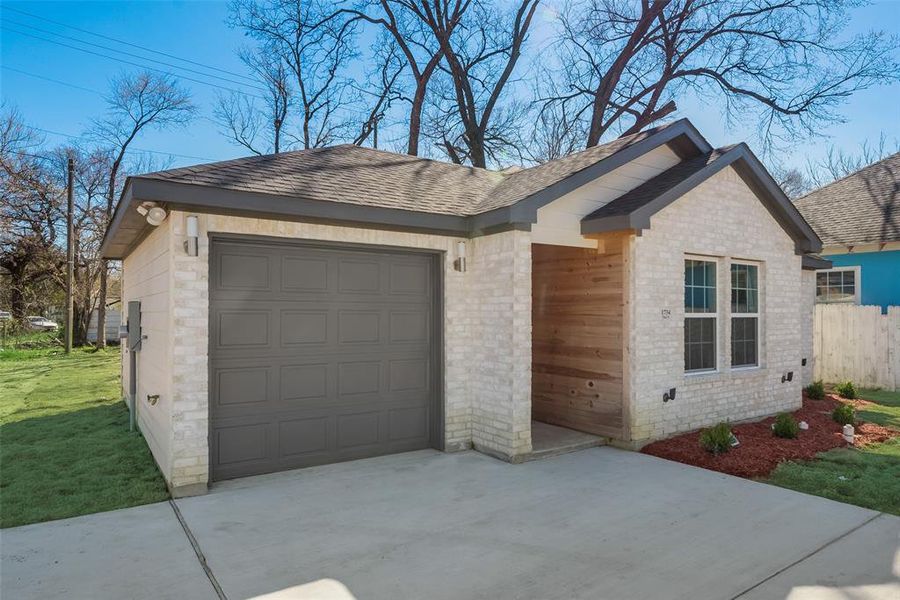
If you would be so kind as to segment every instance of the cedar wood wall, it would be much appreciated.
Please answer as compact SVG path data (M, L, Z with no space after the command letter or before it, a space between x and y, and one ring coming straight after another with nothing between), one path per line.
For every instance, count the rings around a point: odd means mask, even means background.
M623 400L623 369L625 318L623 312L628 234L614 233L601 236L597 249L533 244L532 249L532 315L533 337L532 360L532 415L535 420L604 436L623 439L625 427Z

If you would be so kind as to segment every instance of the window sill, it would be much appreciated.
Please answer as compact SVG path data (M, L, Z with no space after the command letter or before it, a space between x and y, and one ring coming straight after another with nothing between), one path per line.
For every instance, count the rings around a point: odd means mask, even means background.
M686 378L702 377L707 376L717 375L721 374L721 370L715 369L713 370L690 371L683 373Z
M743 366L732 367L730 370L733 372L740 372L757 371L761 369L761 365L747 365Z

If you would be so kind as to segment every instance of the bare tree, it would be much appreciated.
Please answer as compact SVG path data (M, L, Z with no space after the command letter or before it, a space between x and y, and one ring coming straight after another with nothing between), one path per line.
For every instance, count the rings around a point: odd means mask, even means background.
M19 112L4 105L0 117L0 266L5 280L4 295L15 320L21 324L28 310L46 310L47 299L40 292L58 276L64 259L56 244L63 216L61 205L63 193L49 166L49 158L40 152L41 139L32 129L26 126Z
M279 121L278 133L300 148L312 148L328 145L349 132L350 124L346 111L356 98L350 85L350 80L343 75L343 70L355 55L354 41L358 19L336 19L329 1L324 0L232 0L229 23L244 30L247 35L258 42L258 52L268 58L265 72L271 73L276 64L285 70L285 87L290 78L291 89L283 108L284 118L278 119L278 110L273 117Z
M365 143L371 138L373 147L378 148L378 128L395 102L403 98L398 81L407 65L397 49L397 45L389 44L379 44L375 54L379 66L375 72L368 77L371 81L366 90L360 90L364 95L370 97L371 103L361 123L359 132L353 140L353 144L360 145Z
M106 203L103 211L104 229L112 217L120 182L119 177L126 155L133 141L148 127L162 129L186 124L195 114L196 108L191 102L189 94L170 77L149 72L142 72L134 75L123 75L113 80L109 97L107 116L94 122L91 134L106 150L109 162L106 192ZM105 321L109 270L105 260L101 269L97 305L98 315L97 332L99 348L105 346Z
M406 128L406 153L412 155L418 155L422 126L422 120L429 83L436 71L443 55L441 47L435 39L430 28L422 21L419 4L425 5L429 3L415 0L364 0L356 8L341 8L334 13L333 17L346 16L373 24L381 28L392 41L396 49L402 56L412 79L413 94L407 99L410 105L408 124ZM448 23L452 30L458 24L458 19Z
M409 3L409 8L432 33L443 55L443 61L439 66L446 71L452 86L452 108L439 109L432 135L454 163L468 162L477 167L486 167L489 159L494 159L503 151L518 150L510 129L518 126L523 107L512 104L501 106L503 93L511 82L514 71L522 53L539 0L520 0L508 18L491 2L475 0L445 0L441 2Z
M286 123L293 96L288 69L279 56L274 56L261 49L246 49L240 52L241 60L247 65L264 87L265 95L262 99L263 108L259 106L256 97L240 92L233 92L219 96L214 109L214 116L223 129L226 136L239 145L258 155L281 152L282 146L282 131Z
M766 145L816 134L820 125L841 119L835 109L853 92L897 79L900 71L891 56L898 41L876 32L858 35L848 40L840 35L853 0L642 0L638 3L625 3L614 0L587 0L569 5L560 17L559 62L564 73L557 92L546 101L573 105L571 111L588 121L586 146L595 146L606 132L627 133L637 131L675 111L674 99L690 93L722 107L725 118L739 120L755 118Z

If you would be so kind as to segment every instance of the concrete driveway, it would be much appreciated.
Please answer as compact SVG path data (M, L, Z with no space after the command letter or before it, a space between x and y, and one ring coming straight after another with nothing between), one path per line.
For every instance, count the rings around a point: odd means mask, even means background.
M311 598L347 599L464 598L718 599L737 598L900 598L900 518L608 447L597 448L541 461L513 466L473 452L451 454L423 451L218 484L209 495L176 501L190 538L167 503L6 530L2 534L2 597L7 598Z

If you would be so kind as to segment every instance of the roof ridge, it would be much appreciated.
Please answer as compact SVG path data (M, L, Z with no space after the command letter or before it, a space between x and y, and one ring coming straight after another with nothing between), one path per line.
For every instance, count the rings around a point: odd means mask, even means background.
M893 158L900 156L900 151L899 151L882 158L850 173L808 192L792 201L796 203L812 195L841 182L849 178L857 175Z

